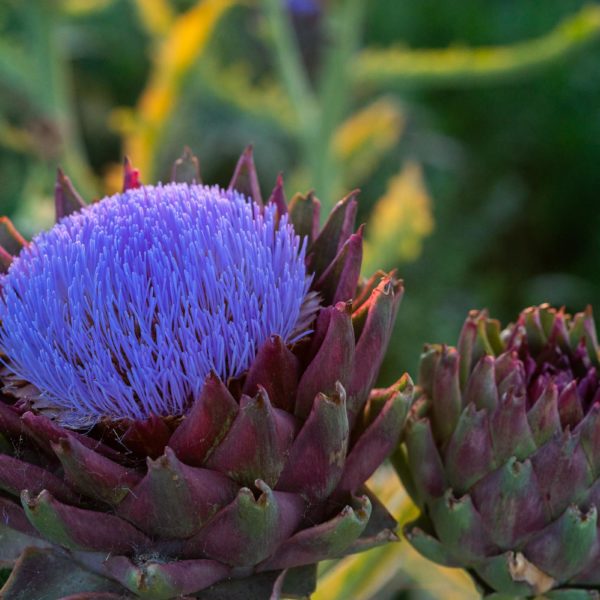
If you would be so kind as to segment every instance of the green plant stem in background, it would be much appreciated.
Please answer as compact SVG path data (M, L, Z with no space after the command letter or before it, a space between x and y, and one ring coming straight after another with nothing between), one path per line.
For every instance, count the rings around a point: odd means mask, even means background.
M476 85L510 82L541 68L555 64L575 51L600 38L600 5L591 5L585 7L575 15L567 18L548 34L539 38L507 46L472 48L453 47L437 50L413 50L401 48L379 49L367 49L358 55L352 71L354 82L357 86L368 86L387 89L391 87L402 88L470 87Z
M303 65L294 30L281 0L262 0L265 14L269 24L269 31L275 51L275 55L278 71L295 112L299 127L298 129L305 154L315 151L313 145L317 142L318 134L318 111L317 101Z
M330 40L323 71L321 75L320 98L321 113L319 131L320 143L307 158L310 162L313 185L328 210L335 199L334 195L339 184L340 167L336 163L332 146L333 135L346 115L353 92L350 74L351 59L358 49L365 5L363 0L346 0L338 6L337 10L332 9L328 19L328 29Z
M299 126L299 134L304 156L304 164L308 167L311 184L322 201L325 214L334 202L334 196L339 178L339 172L333 155L332 136L345 116L352 93L349 67L352 57L358 48L364 5L363 0L344 0L325 17L328 28L329 43L317 93L312 88L303 65L294 30L282 0L263 0L263 5L270 27L270 31L281 79L295 109Z
M35 87L35 98L40 112L39 116L43 126L45 121L50 131L50 144L55 143L54 134L58 139L59 153L58 160L73 179L84 196L90 198L98 193L93 183L93 176L85 158L85 151L75 123L75 112L71 98L71 87L67 71L67 61L61 50L58 38L58 10L54 3L41 0L35 3L35 8L29 7L22 12L28 36L32 72L29 79Z

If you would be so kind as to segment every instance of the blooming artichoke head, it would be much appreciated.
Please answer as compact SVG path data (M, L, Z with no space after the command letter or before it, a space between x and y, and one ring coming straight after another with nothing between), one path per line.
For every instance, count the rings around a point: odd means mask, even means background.
M6 270L0 282L0 345L5 395L0 402L0 503L6 535L0 536L0 554L5 561L18 559L2 597L19 597L25 583L36 597L59 597L86 592L115 594L119 597L172 598L188 594L223 594L261 599L289 586L288 569L305 568L300 593L310 592L315 563L393 539L393 521L363 484L393 448L408 408L412 385L406 376L389 389L371 393L403 290L393 274L381 274L359 286L363 230L353 234L356 203L353 194L339 203L320 231L318 202L312 195L295 197L287 207L280 178L267 203L262 201L250 150L244 152L228 189L200 184L196 160L188 153L176 163L173 183L142 187L138 173L126 162L124 191L87 207L61 172L56 187L57 225L26 243L5 219L0 255ZM18 252L9 252L8 240L23 246ZM236 581L249 579L254 583L236 589Z
M421 358L419 380L401 448L395 455L395 463L405 484L422 510L421 518L407 526L405 533L411 544L427 557L439 563L468 569L484 591L517 596L571 597L563 594L600 589L600 544L597 513L600 506L600 418L599 351L591 308L572 317L563 311L544 305L524 310L515 323L502 330L485 312L471 311L462 330L457 347L427 346Z

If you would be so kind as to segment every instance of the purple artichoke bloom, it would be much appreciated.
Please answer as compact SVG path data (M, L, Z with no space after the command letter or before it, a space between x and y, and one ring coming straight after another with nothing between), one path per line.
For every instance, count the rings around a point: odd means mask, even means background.
M286 342L294 342L302 332L295 332L310 282L304 264L305 250L285 215L278 220L274 204L262 210L239 193L196 184L172 184L131 189L101 201L62 219L54 228L37 236L17 257L3 280L3 295L0 304L0 347L9 358L10 377L28 381L41 391L35 405L50 412L64 425L86 427L105 417L138 419L185 414L211 371L225 381L247 371L257 351L274 334Z
M311 17L318 16L321 12L322 9L320 0L286 0L287 6L289 11L296 16L305 17Z
M0 401L0 508L4 517L0 540L0 560L15 566L0 594L7 600L26 597L131 598L165 599L182 597L277 598L280 593L306 595L315 587L315 563L393 540L395 522L364 484L395 446L412 396L412 384L406 375L388 389L372 390L404 289L392 272L359 282L363 228L353 234L356 203L353 193L338 204L321 230L319 226L319 202L311 193L285 202L281 177L267 202L263 204L250 150L244 152L227 190L201 185L196 159L188 152L175 164L172 184L142 187L138 173L126 162L123 192L87 206L60 171L56 188L57 225L26 243L6 218L0 221L0 264L5 268L0 283L0 343L4 392Z

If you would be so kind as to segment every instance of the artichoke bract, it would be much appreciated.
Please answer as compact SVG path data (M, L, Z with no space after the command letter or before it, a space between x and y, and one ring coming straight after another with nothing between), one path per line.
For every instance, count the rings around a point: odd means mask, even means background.
M355 193L340 201L320 230L318 201L312 194L295 196L287 206L280 177L267 203L262 200L250 149L241 156L228 189L201 184L197 160L188 150L175 164L171 184L142 187L137 171L126 160L123 192L87 206L61 171L56 184L57 225L27 243L6 218L1 222L0 343L4 394L0 401L0 561L13 571L1 591L2 598L127 598L276 598L283 594L309 595L315 584L315 563L395 540L394 520L363 484L394 448L410 404L412 384L406 375L388 389L372 390L403 293L402 282L385 272L359 283L363 228L354 234Z
M426 346L421 359L419 376L402 443L393 460L403 482L421 509L421 516L404 529L409 542L426 557L442 565L467 568L484 593L497 593L520 597L593 598L600 588L600 542L598 534L598 510L600 506L600 420L599 351L591 308L572 316L543 304L523 311L516 322L502 331L499 322L489 318L486 312L471 311L463 328L456 348L439 345Z

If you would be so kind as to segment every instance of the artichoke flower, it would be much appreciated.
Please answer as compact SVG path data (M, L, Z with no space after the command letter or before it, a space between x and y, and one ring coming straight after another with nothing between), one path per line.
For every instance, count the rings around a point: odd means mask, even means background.
M380 273L359 285L363 230L353 233L356 208L355 193L338 203L320 230L318 200L311 194L285 202L281 177L268 201L263 204L250 148L241 157L228 190L201 184L197 160L188 152L174 164L172 183L157 186L141 185L138 172L126 160L123 192L86 206L67 178L59 172L56 188L57 225L27 243L6 218L2 222L0 328L3 393L0 403L0 561L13 570L0 593L5 600L48 598L276 598L283 594L308 595L314 586L316 563L394 540L394 520L363 484L395 446L413 394L407 375L389 389L372 390L404 289L394 275Z
M400 448L394 455L394 463L404 483L421 510L421 516L405 528L405 536L418 551L435 563L467 569L482 591L495 597L596 598L600 589L600 540L598 532L598 511L600 507L600 417L599 350L591 308L572 317L547 305L525 309L515 323L504 329L484 312L470 312L455 348L438 345L426 346L421 359L418 382Z

